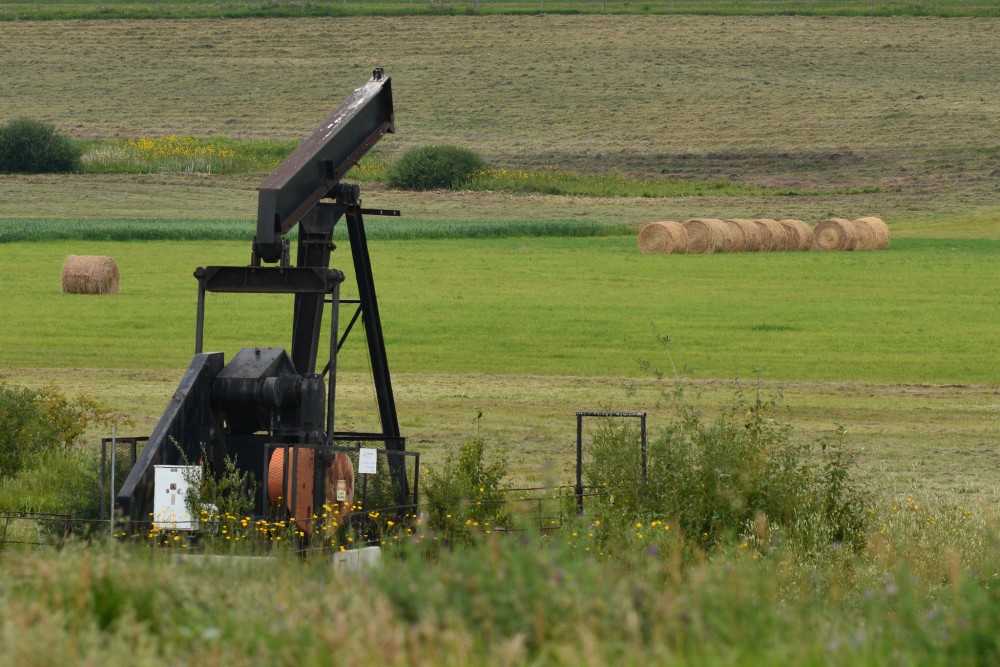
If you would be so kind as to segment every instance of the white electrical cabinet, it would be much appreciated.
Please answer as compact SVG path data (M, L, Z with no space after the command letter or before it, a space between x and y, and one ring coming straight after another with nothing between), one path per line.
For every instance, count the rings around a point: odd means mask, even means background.
M154 507L153 521L155 526L160 529L189 531L198 529L198 516L192 516L187 504L187 494L191 486L200 484L201 470L199 466L180 466L156 465L154 475Z

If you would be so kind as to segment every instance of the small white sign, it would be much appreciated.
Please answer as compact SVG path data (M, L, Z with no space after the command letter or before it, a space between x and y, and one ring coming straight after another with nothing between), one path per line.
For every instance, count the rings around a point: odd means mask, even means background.
M361 448L359 451L359 465L358 472L362 474L377 474L377 450L369 448Z

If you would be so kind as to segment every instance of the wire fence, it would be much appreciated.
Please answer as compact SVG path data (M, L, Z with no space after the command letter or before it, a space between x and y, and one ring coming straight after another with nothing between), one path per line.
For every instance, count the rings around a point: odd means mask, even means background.
M190 522L191 531L167 522L157 525L152 513L147 520L131 521L115 515L113 498L146 445L148 437L114 437L101 440L100 480L101 518L0 510L0 551L63 547L70 541L90 541L116 538L169 546L177 543L196 552L211 544L213 539L250 542L252 548L266 551L279 541L300 543L303 551L326 550L352 541L351 547L382 544L386 540L418 536L437 530L447 541L474 533L504 534L531 531L542 533L561 530L569 517L583 514L585 501L603 494L603 487L583 484L583 418L639 419L641 425L638 445L642 453L642 469L645 476L646 412L577 412L576 483L572 485L550 485L499 489L484 497L452 499L449 504L418 501L420 454L401 450L371 449L370 474L362 471L362 441L323 448L349 456L352 470L361 471L350 511L336 512L320 500L311 517L293 517L289 508L299 503L269 502L265 484L270 470L266 463L262 471L262 507L266 516L232 516L202 512L199 521ZM290 486L298 488L298 465L285 453L277 494ZM263 461L271 461L270 452L282 446L268 445ZM323 540L311 540L312 534L323 535Z
M214 518L203 522L199 531L160 529L150 522L127 521L120 519L90 519L73 515L0 510L0 552L45 549L59 549L71 543L89 543L115 539L162 546L182 545L190 552L206 551L234 538L251 543L248 548L256 553L266 552L276 546L296 542L302 552L320 552L338 549L336 545L350 542L352 547L379 544L389 540L413 538L434 533L449 534L449 526L433 526L428 517L436 512L441 517L449 508L436 507L429 502L415 505L390 505L357 509L338 518L335 524L341 540L320 539L308 540L296 525L284 516ZM483 516L516 515L518 520L471 526L472 520L458 507L454 508L455 529L472 533L512 534L530 531L545 533L561 530L570 516L575 516L577 504L581 499L580 490L573 485L507 488L496 497L461 503L466 506L475 505ZM601 496L602 488L587 486L582 491L582 498ZM316 532L327 538L333 533L317 524Z
M76 534L80 534L82 526L72 515L13 511L0 511L0 552L7 550L20 550L47 547L60 548ZM108 523L95 520L86 522L95 527Z

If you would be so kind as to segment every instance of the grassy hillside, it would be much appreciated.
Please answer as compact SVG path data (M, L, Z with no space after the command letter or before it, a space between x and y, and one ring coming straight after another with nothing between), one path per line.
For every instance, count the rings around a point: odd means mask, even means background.
M2 61L11 102L3 113L42 116L80 137L140 136L145 133L300 139L379 64L393 77L398 129L394 148L447 139L511 161L529 164L570 162L600 170L606 167L677 171L705 160L720 169L779 164L802 173L815 162L833 172L860 167L852 161L929 149L989 148L995 146L995 91L989 75L999 47L990 39L996 20L965 20L661 17L532 16L528 17L478 17L164 22L30 22L5 25ZM333 45L324 37L332 32L342 36ZM45 48L58 40L66 49Z
M54 122L75 138L132 139L173 135L260 141L272 146L300 140L379 64L393 77L398 132L378 145L388 159L413 146L444 141L481 151L494 169L543 169L599 175L617 173L655 179L726 181L737 186L724 193L620 200L522 195L384 192L369 183L365 195L422 220L580 219L638 224L654 219L708 216L818 218L878 214L913 236L999 237L1000 221L995 193L1000 165L1000 104L989 63L1000 61L995 20L771 17L476 16L224 21L29 22L4 24L1 60L6 100L0 121L22 114ZM0 217L254 218L258 176L189 174L0 177ZM759 188L812 194L805 196L768 196Z

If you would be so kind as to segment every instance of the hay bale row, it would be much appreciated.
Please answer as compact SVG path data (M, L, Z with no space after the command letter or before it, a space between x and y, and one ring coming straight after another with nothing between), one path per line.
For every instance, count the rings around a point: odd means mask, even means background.
M830 250L854 250L881 249L887 247L889 242L889 229L881 219L874 217L863 217L852 221L841 218L829 218L820 222L814 229L801 220L787 219L721 219L701 218L688 220L681 224L675 221L658 221L646 225L639 234L639 246L642 253L693 253Z
M833 217L820 221L815 228L813 234L813 249L820 251L876 250L886 248L889 243L889 229L882 220L876 217L864 217L853 220Z
M120 275L118 266L113 259L103 256L85 256L69 255L63 265L61 275L62 292L70 294L117 294L120 286Z
M808 250L812 245L812 233L807 223L797 220L749 219L693 219L682 223L689 233L688 253L779 251Z

